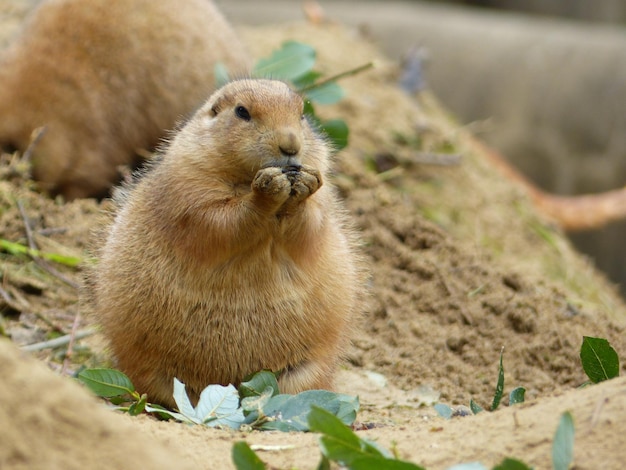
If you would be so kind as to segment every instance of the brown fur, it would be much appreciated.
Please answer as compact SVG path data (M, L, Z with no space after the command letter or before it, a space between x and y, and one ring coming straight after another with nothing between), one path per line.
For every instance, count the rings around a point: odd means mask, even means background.
M282 392L295 393L306 389L331 388L334 370L345 346L363 284L352 237L328 177L330 155L328 144L314 132L303 115L303 100L282 82L266 80L239 80L217 91L173 140L158 163L127 193L101 252L95 275L95 309L121 369L127 373L141 392L147 392L150 399L171 406L174 376L185 383L194 400L209 383L238 384L246 375L264 369L282 372L279 381ZM250 121L236 115L237 106L244 106L250 114Z
M33 172L44 190L70 198L103 195L118 178L118 165L135 163L137 151L154 148L165 130L173 128L180 119L192 113L214 89L214 64L223 61L232 71L241 73L247 65L248 58L234 32L209 0L46 0L32 15L19 38L5 53L0 62L0 145L25 151L34 128L46 126L46 133L33 150Z

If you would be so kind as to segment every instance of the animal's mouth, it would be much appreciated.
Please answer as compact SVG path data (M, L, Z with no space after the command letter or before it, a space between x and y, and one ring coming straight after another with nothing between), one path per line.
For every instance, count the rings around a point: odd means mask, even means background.
M281 169L283 174L285 174L288 176L293 176L297 175L300 171L301 169L301 165L286 165L288 166L283 166Z
M291 158L282 158L278 159L274 159L262 165L261 169L265 168L274 167L281 168L285 174L285 172L295 171L299 171L302 167L301 163L297 159Z

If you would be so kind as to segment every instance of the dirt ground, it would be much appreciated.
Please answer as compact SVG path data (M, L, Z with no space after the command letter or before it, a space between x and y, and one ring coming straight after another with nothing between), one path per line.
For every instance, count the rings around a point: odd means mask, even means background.
M348 94L340 104L318 109L321 115L346 119L351 131L350 146L337 156L335 180L361 234L371 273L371 296L346 364L338 376L337 391L361 396L360 422L375 423L375 428L357 433L396 450L399 456L434 470L477 460L490 467L506 457L520 458L539 469L551 467L551 441L561 412L571 410L576 424L575 465L577 469L620 468L624 459L623 436L626 431L626 382L623 378L578 390L585 378L578 355L583 335L607 338L622 358L626 351L626 308L614 289L563 237L556 227L536 213L524 193L490 167L469 134L457 126L427 91L411 97L396 86L400 71L359 32L334 25L317 26L301 23L241 30L253 53L262 56L288 38L304 41L317 48L320 71L331 75L375 60L376 69L341 81ZM7 339L0 340L0 417L0 468L230 468L230 446L241 439L253 444L291 446L280 450L262 451L261 458L275 468L315 468L320 457L315 434L229 432L119 415L106 409L67 377L82 365L107 364L108 356L103 340L96 334L76 342L68 359L66 347L32 353L19 352ZM87 329L95 323L74 284L81 283L84 267L73 269L55 265L65 281L22 257L1 252L0 263L3 272L0 331L19 346L43 340L54 334ZM102 205L92 200L65 203L42 197L24 177L25 166L6 153L0 168L0 238L25 244L25 218L34 230L34 239L42 251L82 257L89 264L89 247L99 243L92 233L102 224ZM446 421L438 417L431 406L434 401L467 406L471 397L485 407L492 401L501 349L504 347L505 393L520 385L527 389L527 403L493 412ZM451 159L449 154L462 157L456 165L419 164L421 158L435 156L441 164Z

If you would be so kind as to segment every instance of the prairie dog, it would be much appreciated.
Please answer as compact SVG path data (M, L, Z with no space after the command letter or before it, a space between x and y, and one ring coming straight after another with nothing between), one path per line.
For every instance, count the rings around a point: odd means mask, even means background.
M214 64L220 61L239 74L248 68L249 59L233 30L209 0L45 0L31 15L21 33L0 58L0 145L6 150L26 150L34 129L45 126L46 132L33 150L33 177L40 181L42 189L68 198L103 196L118 179L118 165L136 163L138 151L154 149L166 130L174 128L177 122L193 113L214 89Z
M217 91L173 139L157 163L124 195L94 273L95 310L120 368L131 377L139 391L148 393L149 399L172 407L173 377L185 383L193 401L208 384L237 384L247 375L263 369L281 372L279 383L282 393L296 393L306 389L331 388L334 370L346 344L362 288L360 264L351 230L328 178L330 157L328 143L313 131L303 113L303 99L280 81L247 79L234 81Z

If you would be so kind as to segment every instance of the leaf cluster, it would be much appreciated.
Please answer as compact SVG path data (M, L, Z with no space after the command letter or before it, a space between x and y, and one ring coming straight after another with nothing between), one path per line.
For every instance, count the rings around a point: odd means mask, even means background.
M77 378L97 395L110 401L121 411L134 415L144 412L153 413L164 419L173 419L190 424L199 424L213 427L218 426L239 429L243 424L252 429L290 431L308 431L308 415L313 407L318 407L337 417L341 422L350 425L355 421L360 402L357 397L321 390L309 390L296 395L280 394L276 377L271 371L262 371L252 376L237 389L233 386L210 385L201 392L197 406L193 406L187 395L184 384L175 378L173 388L173 395L178 411L169 410L161 406L148 403L146 394L140 395L135 389L130 379L120 371L109 369L85 369L78 374Z
M246 423L255 429L265 430L294 431L309 431L309 414L314 407L320 408L330 413L343 423L349 425L355 421L360 402L357 397L321 390L309 390L296 395L280 394L274 373L263 371L256 374L248 381L242 383L239 388L242 398L241 403Z
M219 425L237 429L244 424L253 429L289 431L310 431L320 433L319 442L322 455L318 470L331 469L331 461L344 468L362 470L378 469L421 470L420 466L394 458L391 453L374 442L359 437L348 427L354 422L359 406L358 398L320 390L309 391L296 395L280 394L276 377L271 371L261 371L240 384L239 388L211 385L202 392L197 407L192 406L185 392L185 385L175 379L173 395L180 412L175 412L147 402L147 397L136 392L130 379L121 372L109 369L86 369L78 374L78 379L98 395L118 404L117 408L133 415L146 411L192 424ZM583 369L593 384L619 376L619 360L616 352L605 339L584 336L580 354ZM571 412L565 412L561 416L553 441L552 452L553 469L558 470L569 470L573 459L575 428ZM238 470L262 470L267 467L254 451L244 442L237 442L232 449L233 462ZM497 410L503 396L504 384L503 350L500 355L498 378L490 411ZM528 465L516 459L506 458L492 470L531 470ZM509 394L510 405L524 401L524 388L518 387ZM453 466L453 470L486 470L482 464L476 462ZM447 405L439 404L434 407L444 418L449 419L453 413ZM471 400L470 404L474 414L484 410Z
M387 469L394 470L424 470L420 466L394 458L391 453L374 442L359 437L338 417L323 408L313 406L307 418L307 426L311 431L320 433L319 442L322 455L321 460L317 468L321 470L329 469L332 461L344 468L363 470ZM238 470L262 470L267 467L256 454L244 441L236 443L233 447L232 452L233 462Z
M316 58L316 50L309 45L294 41L286 41L268 57L260 59L253 69L252 76L259 78L268 78L290 82L294 87L305 98L305 107L304 112L312 123L318 127L329 139L336 151L340 150L347 146L349 133L348 125L341 119L322 120L316 115L314 104L328 105L338 102L345 96L345 91L336 82L337 77L322 79L322 74L314 69ZM215 74L217 85L222 86L230 80L228 71L222 63L218 63L215 67ZM356 73L351 71L345 74Z
M322 454L317 470L326 470L331 468L331 462L335 462L343 468L354 470L376 470L380 469L399 470L425 470L421 466L395 458L391 453L374 442L360 437L335 416L324 409L313 407L308 417L308 426L311 431L320 433L319 440L320 449ZM571 414L567 411L561 417L554 439L552 451L554 470L567 470L571 464L573 458L574 426ZM245 442L241 441L233 445L232 452L232 459L237 470L263 470L267 467L254 451ZM529 466L518 460L510 458L506 458L492 470L532 470ZM456 465L448 470L487 470L482 464L476 462Z

